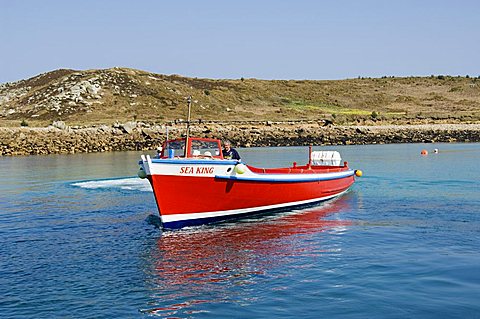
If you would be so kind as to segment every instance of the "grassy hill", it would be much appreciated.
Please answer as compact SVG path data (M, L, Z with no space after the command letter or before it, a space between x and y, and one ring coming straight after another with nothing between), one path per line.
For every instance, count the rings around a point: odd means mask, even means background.
M192 119L229 121L234 120L261 121L308 120L329 119L339 124L376 122L389 123L447 122L454 123L480 123L480 78L442 76L395 78L391 77L317 81L309 80L206 79L192 78L175 75L164 75L126 68L111 68L113 69L78 71L61 69L16 82L0 84L0 126L45 126L56 120L63 120L69 125L109 124L134 120L159 123L186 118L186 97L192 95Z

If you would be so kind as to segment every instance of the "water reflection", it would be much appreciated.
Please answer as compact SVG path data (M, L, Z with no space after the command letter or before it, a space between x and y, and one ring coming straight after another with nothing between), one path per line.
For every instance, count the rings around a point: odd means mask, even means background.
M172 232L165 232L157 241L148 258L152 263L149 276L149 285L152 292L150 307L141 312L162 316L176 316L189 314L193 311L206 311L214 304L230 302L250 303L254 300L244 300L242 296L252 298L251 293L241 293L257 283L277 277L276 269L295 268L295 259L313 255L321 255L339 247L323 246L316 235L326 232L340 234L345 231L351 223L345 220L333 219L331 214L348 210L352 199L350 193L342 197L321 206L301 211L288 212L280 216L269 216L252 221L246 220Z

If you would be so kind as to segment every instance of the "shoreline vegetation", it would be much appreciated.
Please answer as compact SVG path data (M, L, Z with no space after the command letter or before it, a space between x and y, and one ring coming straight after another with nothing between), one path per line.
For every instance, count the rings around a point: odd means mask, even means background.
M257 122L221 123L202 123L191 127L191 135L214 138L229 139L235 147L282 146L322 145L349 145L405 143L476 142L480 142L480 124L421 124L417 125L347 126L337 126L311 121L306 121L301 123L283 122L265 122L261 124ZM76 128L65 126L63 122L56 122L54 126L43 128L18 127L14 128L0 127L0 156L14 155L67 154L96 152L138 150L153 151L162 144L166 137L167 125L151 125L141 122L129 122L110 126L102 125L94 127ZM168 125L169 138L181 137L185 134L185 123Z
M185 135L186 99L192 95L192 134L200 137L229 138L236 147L360 144L460 142L480 142L480 77L436 75L425 77L403 77L359 78L340 80L278 80L240 79L209 79L193 78L176 75L165 75L125 68L80 71L63 69L44 73L29 79L0 84L0 156L39 154L60 154L130 150L154 150L165 140L167 127L171 138Z

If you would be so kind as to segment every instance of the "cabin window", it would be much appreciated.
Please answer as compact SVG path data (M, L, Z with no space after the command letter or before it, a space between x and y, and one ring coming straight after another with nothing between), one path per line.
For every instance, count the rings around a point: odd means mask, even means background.
M220 156L220 150L219 145L217 141L208 141L196 140L192 140L191 142L192 150L191 154L196 154L201 156L205 156L205 153L209 154L212 156Z
M164 156L167 157L169 153L169 150L173 150L173 156L178 157L183 157L185 152L185 141L183 140L180 140L176 141L168 141L166 144L166 146L164 152Z

